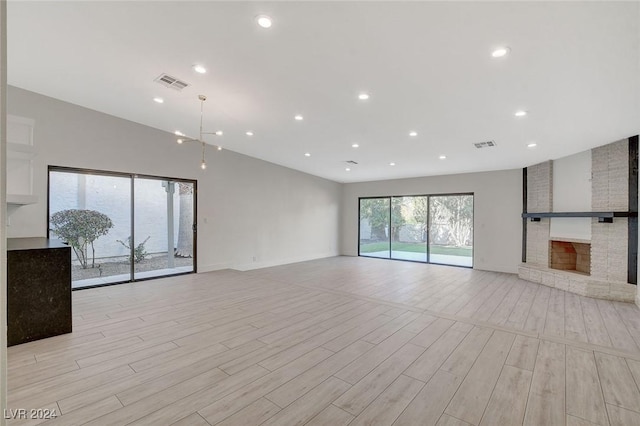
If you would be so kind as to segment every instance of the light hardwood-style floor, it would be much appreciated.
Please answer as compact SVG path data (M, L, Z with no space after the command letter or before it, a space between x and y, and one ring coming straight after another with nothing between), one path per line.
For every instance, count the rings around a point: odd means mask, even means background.
M520 280L516 276L468 269L364 258L338 257L246 272L227 270L74 292L74 333L9 348L9 409L53 409L59 416L43 423L66 425L305 425L603 425L640 425L640 311L635 305L589 299ZM8 424L39 424L42 419L10 420Z

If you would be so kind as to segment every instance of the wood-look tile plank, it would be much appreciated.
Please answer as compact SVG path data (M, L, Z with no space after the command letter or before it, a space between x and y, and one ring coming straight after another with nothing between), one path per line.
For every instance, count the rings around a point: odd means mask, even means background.
M524 330L531 331L538 333L542 333L544 330L549 304L551 292L551 288L541 285L540 284L537 291L533 302L524 326Z
M458 377L464 378L471 368L477 357L481 352L491 337L494 331L488 328L474 327L454 351L440 368Z
M604 399L607 403L638 412L640 412L640 392L625 359L595 351L595 358L604 397Z
M337 398L350 388L350 385L334 377L331 377L325 381L284 409L263 424L265 426L277 426L300 425L305 423L314 417L329 405Z
M465 378L445 411L446 414L475 425L479 424L494 387L498 379L504 363L515 338L514 334L496 331L478 356L473 366Z
M447 319L439 318L414 337L411 341L413 344L427 348L434 342L439 339L441 335L445 333L455 322L455 321Z
M462 381L462 378L453 375L444 371L440 370L435 373L431 379L422 389L410 403L394 423L394 426L412 426L416 425L431 426L436 424Z
M490 314L486 321L494 324L503 325L507 322L518 301L527 287L526 283L523 281L513 281L510 290ZM484 320L486 315L478 315L477 313L476 318Z
M551 425L563 425L566 419L565 402L565 345L542 340L540 343L534 369L524 421L524 425L528 426Z
M640 405L640 310L632 304L594 300L520 280L516 275L401 262L384 262L374 259L338 257L246 272L226 270L113 287L74 292L74 333L9 348L9 403L58 407L62 415L54 424L136 425L181 424L206 424L200 413L208 411L210 423L253 424L269 421L288 410L283 422L339 425L351 423L386 424L405 425L471 422L466 418L444 411L460 404L454 400L471 387L464 382L478 375L491 339L505 331L504 324L541 334L543 341L523 334L515 337L493 387L476 393L481 400L461 404L474 412L483 410L482 423L583 425L634 424ZM311 397L324 382L344 379L345 394L320 401ZM356 401L356 410L350 413L335 405L342 401ZM524 396L528 399L523 421L517 421ZM527 374L530 378L530 396L524 390ZM437 312L420 313L425 306ZM565 347L572 340L582 343Z
M351 422L354 418L354 416L339 408L334 405L330 405L322 411L307 423L305 426L345 426Z
M634 341L625 324L613 306L613 302L605 300L596 300L596 303L600 311L604 324L612 343L613 347L632 352L639 352L640 350Z
M153 424L158 422L158 416L166 423L172 423L195 411L192 407L183 411L176 409L174 404L178 403L197 393L213 388L225 387L229 384L237 382L244 384L249 380L253 380L265 374L265 370L255 365L255 368L246 370L245 374L240 374L230 377L216 369L199 375L125 406L121 409L108 414L89 423L96 426L101 425L118 425L134 423L143 424Z
M391 425L424 386L423 382L416 380L404 375L401 375L370 404L350 425L353 426Z
M599 378L594 356L593 352L588 352L567 346L566 351L566 387L573 390L566 393L566 413L599 424L606 425L608 422L606 410Z
M546 320L545 321L543 333L560 337L564 337L565 323L565 292L552 287L550 290L549 302Z
M256 400L263 397L280 386L316 365L333 354L332 352L322 348L317 348L285 366L270 373L246 386L210 403L207 405L196 408L201 416L210 423L215 424L234 414Z
M366 323L356 327L328 342L322 345L327 349L337 352L343 349L357 340L365 336L374 330L387 324L392 318L385 315L380 315L374 318L373 318Z
M86 406L71 413L63 415L52 420L46 422L47 425L76 426L82 425L100 418L123 407L119 400L114 395L105 399L96 402Z
M574 416L568 415L566 417L566 426L601 426L603 425L598 425L583 419ZM607 424L609 424L608 421Z
M283 408L287 406L300 397L327 379L346 365L350 363L371 349L373 345L367 342L362 341L358 341L338 352L266 395L266 398Z
M400 330L385 340L357 359L347 365L335 374L333 375L350 384L355 384L369 373L392 354L412 339L416 335Z
M511 279L504 276L504 283L488 298L469 316L479 321L488 321L489 319L500 305L504 303L506 296L513 291L517 291L517 286L514 287ZM458 315L464 315L461 311Z
M282 409L265 398L261 398L218 424L218 426L254 425L259 425L275 415ZM210 424L205 421L206 425Z
M201 417L198 413L194 413L170 425L173 426L210 426L208 422Z
M467 335L467 333L458 331L452 328L448 330L437 340L415 361L405 370L404 374L422 381L426 383Z
M446 414L443 414L440 418L436 426L470 426L470 424L461 420Z
M523 292L514 307L509 317L504 324L508 327L519 329L523 329L527 318L534 302L537 291L542 286L531 283L527 283Z
M583 342L587 342L588 340L582 308L580 301L580 296L572 293L565 292L565 337Z
M377 345L419 317L420 313L408 311L394 319L390 321L386 324L376 329L361 339Z
M538 350L540 340L538 339L520 335L517 335L515 339L514 343L510 351L505 364L526 370L533 371Z
M524 416L528 393L532 375L533 372L510 366L505 365L497 382L481 421L480 426L509 425L517 425L522 424Z
M377 367L370 373L357 383L348 391L334 402L335 405L354 415L358 415L391 383L416 359L424 352L425 348L408 343Z
M640 424L640 413L610 404L607 404L607 409L609 416L611 426L625 426L636 425Z
M608 332L606 328L596 301L593 299L582 297L580 299L588 341L595 344L607 346L612 346L611 340Z

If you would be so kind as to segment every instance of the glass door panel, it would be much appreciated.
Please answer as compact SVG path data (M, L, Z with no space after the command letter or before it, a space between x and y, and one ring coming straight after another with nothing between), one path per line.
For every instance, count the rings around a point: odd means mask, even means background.
M169 180L134 177L135 221L134 225L135 233L133 244L128 240L126 246L134 252L130 256L133 262L134 270L134 279L142 279L190 272L194 271L194 183L186 183Z
M376 198L360 199L359 235L360 233L359 246L359 255L364 256L386 258L390 258L390 231L389 227L390 215L390 197Z
M131 224L131 206L130 179L126 177L92 174L51 171L49 177L49 224L51 238L57 238L72 246L72 287L77 288L129 281L131 268L128 251L120 242L130 236Z
M407 197L393 197L391 203L391 257L395 259L427 262L427 229L428 197L424 196L409 196Z
M434 263L473 267L473 195L448 195L444 196L429 196L429 262Z

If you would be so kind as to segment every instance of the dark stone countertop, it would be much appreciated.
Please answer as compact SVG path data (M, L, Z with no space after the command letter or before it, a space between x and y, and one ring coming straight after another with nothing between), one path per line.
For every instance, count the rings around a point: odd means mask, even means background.
M23 250L46 249L68 248L69 246L56 239L49 239L42 237L33 237L29 238L7 238L7 250L10 251Z

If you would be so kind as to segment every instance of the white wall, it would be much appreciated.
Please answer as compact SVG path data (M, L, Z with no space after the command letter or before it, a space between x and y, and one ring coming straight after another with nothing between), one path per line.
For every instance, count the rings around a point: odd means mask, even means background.
M474 192L474 269L480 269L515 273L521 260L522 222L521 216L522 208L522 169L501 171L465 174L346 184L343 191L342 218L342 254L357 256L358 248L358 198L368 196L413 195Z
M7 407L7 361L6 318L7 312L6 293L6 275L7 271L6 252L6 233L4 228L6 209L6 163L6 96L7 88L6 79L7 65L6 42L6 2L2 1L0 5L0 412L4 414ZM3 414L0 418L0 426L4 426L6 422Z
M207 171L200 170L200 147L195 144L177 145L174 135L14 87L8 87L8 113L35 119L34 141L38 154L34 161L34 194L40 198L38 204L21 207L10 217L9 237L45 236L46 230L47 165L52 165L136 173L198 180L198 271L226 268L246 269L338 255L339 207L342 189L340 184L225 150L219 152L209 147L207 153Z
M591 149L573 155L558 159L553 161L553 212L584 212L592 210L592 198L591 175L592 166ZM556 238L591 240L591 218L550 218L550 237Z

